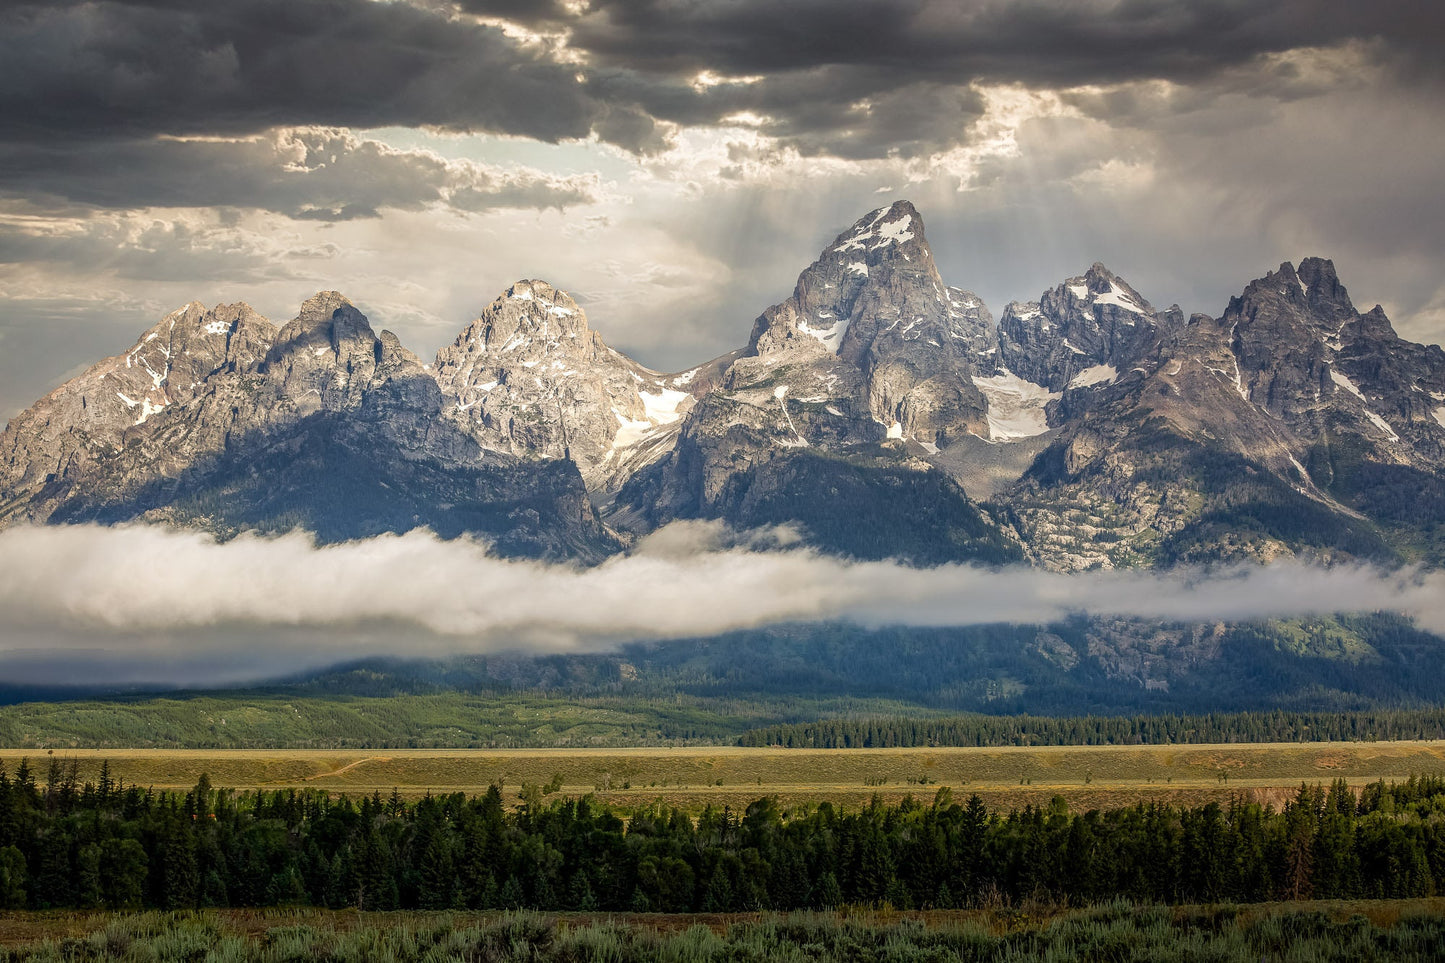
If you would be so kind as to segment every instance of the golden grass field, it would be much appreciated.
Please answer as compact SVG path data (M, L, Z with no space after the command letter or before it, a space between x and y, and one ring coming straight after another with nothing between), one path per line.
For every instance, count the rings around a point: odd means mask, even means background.
M737 806L767 794L786 802L825 801L858 806L876 794L891 802L908 795L930 799L940 786L950 786L956 797L976 792L992 806L1021 806L1063 795L1075 810L1153 800L1188 802L1246 794L1258 800L1279 802L1303 782L1326 782L1342 777L1356 787L1378 779L1403 780L1413 774L1445 774L1445 741L1351 743L813 750L721 747L663 749L409 750L58 750L55 758L77 763L81 780L95 780L103 759L125 783L186 790L205 772L214 786L242 789L304 787L354 795L399 791L407 797L460 791L472 794L499 783L508 801L515 801L526 784L542 785L560 777L562 795L591 795L614 806L631 807L658 800L695 809L710 803ZM0 750L0 761L11 774L24 757L43 781L50 757L45 751Z

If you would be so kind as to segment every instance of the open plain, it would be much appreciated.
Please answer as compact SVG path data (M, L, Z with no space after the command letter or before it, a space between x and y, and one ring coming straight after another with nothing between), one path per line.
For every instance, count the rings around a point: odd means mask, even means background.
M159 789L189 789L205 773L214 786L241 789L315 789L355 796L397 791L404 797L460 792L474 794L497 784L510 804L531 788L547 797L590 795L612 806L631 808L659 801L695 810L709 804L739 806L766 794L786 803L821 802L858 806L876 795L893 803L907 795L928 799L945 786L957 797L976 793L995 808L1044 803L1059 794L1077 811L1151 801L1191 803L1239 796L1280 803L1303 783L1328 783L1340 777L1352 785L1445 773L1445 741L1138 746L868 749L824 750L726 747L609 749L457 750L55 750L0 750L0 761L12 776L23 758L43 782L53 757L68 769L73 761L81 781L95 781L105 761L113 779Z

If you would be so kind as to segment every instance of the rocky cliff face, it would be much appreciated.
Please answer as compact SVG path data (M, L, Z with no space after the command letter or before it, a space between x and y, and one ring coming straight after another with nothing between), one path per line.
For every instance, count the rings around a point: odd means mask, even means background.
M858 555L919 557L915 547L931 542L933 525L953 548L951 557L1005 558L1013 552L996 526L971 503L960 486L923 459L967 434L988 433L988 401L974 381L976 371L993 371L998 340L990 315L976 296L942 283L926 241L922 219L910 203L900 202L867 215L842 234L800 276L791 298L767 309L755 322L747 350L726 368L719 387L698 401L683 421L675 447L665 458L631 478L619 496L619 523L650 527L674 518L721 517L740 525L799 523L828 547ZM891 522L863 536L859 512L885 513Z
M1248 285L1217 320L1201 314L1165 332L1134 369L1106 387L1094 408L1069 421L1015 489L1003 494L1021 536L1039 562L1061 568L1272 558L1301 553L1317 557L1439 558L1439 538L1410 528L1424 520L1445 518L1441 449L1445 426L1434 414L1445 351L1399 340L1379 307L1363 315L1355 310L1329 261L1307 258L1298 269L1288 263Z
M1099 263L1025 303L1009 303L997 327L980 299L940 278L917 210L902 201L862 217L802 272L791 296L758 316L745 348L677 375L656 373L607 347L570 296L537 279L514 283L427 366L335 292L316 295L280 330L245 306L188 306L164 318L124 354L101 362L12 421L0 439L0 524L144 518L219 530L308 528L331 540L428 525L444 534L481 533L515 554L599 558L671 518L722 518L739 527L786 524L826 551L923 561L1020 559L1057 569L1269 558L1285 555L1445 561L1445 350L1400 340L1380 308L1358 313L1328 260L1287 264L1248 285L1217 318L1155 310L1139 292Z
M617 472L646 462L648 452L661 452L675 436L677 424L707 383L697 380L697 369L671 376L652 371L611 349L589 327L584 313L571 297L540 280L519 281L494 302L447 347L438 352L434 372L446 399L446 416L487 448L526 458L571 458L593 489L604 489Z
M297 317L279 330L243 305L205 310L194 304L164 319L124 355L101 362L12 421L0 439L4 462L5 521L114 521L141 518L206 527L225 533L243 529L282 530L300 525L329 540L428 526L446 532L474 531L495 538L504 550L536 555L599 555L617 547L592 511L576 469L564 462L523 469L512 456L487 452L442 415L442 393L436 381L390 332L375 333L360 312L340 294L325 292L306 301Z
M220 408L234 402L233 420L250 419L250 405L236 390L243 373L254 372L276 338L276 327L243 304L218 306L210 311L194 302L162 319L122 355L106 359L45 397L10 422L0 441L0 521L44 521L72 492L105 477L110 485L125 487L185 467L193 453L212 453L225 444L225 425L192 442L189 415L203 407ZM199 452L186 446L200 444Z
M1011 372L1054 393L1111 383L1156 347L1160 337L1160 319L1146 299L1101 264L1096 263L1083 275L1068 279L1042 295L1038 302L1012 302L1007 306L1000 323L1001 364Z

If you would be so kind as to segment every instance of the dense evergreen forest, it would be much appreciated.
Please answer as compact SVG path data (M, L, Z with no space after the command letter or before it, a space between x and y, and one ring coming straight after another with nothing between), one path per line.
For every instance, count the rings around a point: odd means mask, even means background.
M1445 739L1445 709L1339 713L1257 712L1120 717L970 716L924 719L909 717L825 720L806 724L769 726L753 730L738 738L739 747L828 748L897 748L943 746L980 747L1011 746L1144 745Z
M817 908L859 905L935 908L1017 905L1029 900L1085 905L1117 898L1164 903L1409 897L1433 894L1445 886L1445 778L1420 778L1354 792L1341 781L1327 788L1305 786L1280 810L1246 801L1187 808L1151 804L1075 815L1059 798L1046 808L991 812L975 795L959 802L943 787L930 802L875 803L851 812L826 803L783 810L766 797L739 812L711 807L696 818L657 804L622 817L583 798L545 800L545 787L526 787L523 805L508 811L495 787L481 797L429 797L413 803L377 795L356 800L297 790L244 793L213 789L204 777L189 794L162 793L114 784L104 771L96 784L78 785L73 769L53 759L42 787L27 764L0 776L0 908L260 906L311 905L367 909L517 908L671 912Z

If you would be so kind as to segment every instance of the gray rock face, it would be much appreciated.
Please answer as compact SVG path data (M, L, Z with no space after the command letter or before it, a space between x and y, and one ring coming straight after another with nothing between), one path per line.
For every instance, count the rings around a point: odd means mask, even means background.
M221 410L234 401L232 420L249 418L249 403L239 396L237 384L245 374L254 372L276 337L276 327L243 304L220 305L209 311L195 301L162 319L122 355L106 359L46 396L10 422L0 441L0 523L22 520L43 521L70 490L88 480L108 475L116 485L133 484L152 476L181 470L196 453L215 451L224 445L227 429L223 423L196 444L188 427L191 415L203 408Z
M818 507L835 498L834 513L867 511L865 491L933 491L940 502L940 525L971 533L963 541L992 542L996 529L980 519L959 488L924 460L969 434L989 436L988 401L973 378L994 371L998 346L993 320L977 297L942 283L926 241L922 220L910 203L900 202L867 215L842 234L800 276L792 297L766 310L755 323L747 350L726 368L719 387L699 400L683 421L673 450L622 488L616 521L648 527L681 517L723 517L742 525L798 521L818 532L830 525L818 517ZM883 551L888 539L879 535L849 551ZM789 485L810 484L820 490L780 492L780 478ZM971 558L967 544L954 549Z
M1409 526L1428 518L1445 519L1444 442L1445 351L1399 340L1378 307L1364 315L1355 311L1330 262L1312 258L1295 268L1288 263L1246 287L1218 320L1197 314L1185 326L1167 325L1160 341L1127 376L1103 388L1094 408L1068 421L1019 486L996 497L1014 507L1020 533L1038 562L1060 568L1268 558L1300 553L1321 557L1438 558L1440 545L1417 537Z
M1042 295L1038 302L1010 302L1000 322L1001 364L1016 375L1054 392L1109 383L1158 346L1160 334L1160 319L1146 299L1101 264L1096 263L1083 275L1068 279Z
M1296 269L1288 263L1249 285L1240 297L1232 299L1221 320L1238 363L1238 385L1243 398L1284 422L1302 439L1313 442L1341 429L1359 435L1379 459L1398 461L1424 458L1435 463L1441 456L1437 397L1445 390L1445 353L1437 346L1418 345L1399 339L1379 305L1366 314L1357 313L1331 262L1310 257Z
M493 303L447 347L438 352L434 372L446 399L445 414L486 448L526 458L571 458L594 489L605 489L617 472L646 463L646 453L665 449L676 434L677 424L707 383L697 381L697 369L670 376L651 371L608 347L588 326L585 314L570 296L539 280L519 281Z
M243 305L206 311L194 304L167 317L124 355L103 361L12 421L1 438L5 522L158 519L230 532L242 528L279 529L301 523L326 538L344 538L427 525L446 531L478 530L525 554L594 554L617 547L592 513L580 478L570 465L521 468L511 455L487 452L442 415L443 395L435 379L388 331L376 336L363 315L341 295L327 291L306 301L297 317L279 330Z
M991 316L977 296L945 285L937 272L918 212L905 200L862 218L833 242L800 276L792 298L768 309L756 320L747 353L730 370L726 383L733 388L777 382L776 373L784 369L803 383L787 385L794 398L820 396L847 403L849 414L805 419L825 441L840 433L841 426L827 420L844 417L857 422L841 432L847 439L880 434L861 421L865 416L883 429L881 437L908 437L935 447L966 431L986 431L986 400L970 379L976 368L992 369L998 341ZM793 433L808 438L808 429Z

